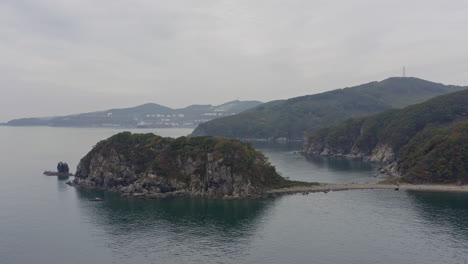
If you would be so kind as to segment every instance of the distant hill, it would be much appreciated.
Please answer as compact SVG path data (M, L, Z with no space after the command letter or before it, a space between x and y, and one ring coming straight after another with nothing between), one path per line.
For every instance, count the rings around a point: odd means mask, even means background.
M323 93L298 97L285 100L272 101L236 115L219 118L199 125L191 135L196 136L218 136L251 139L285 138L297 140L301 140L319 128L334 125L349 118L361 117L392 108L398 108L423 101L433 97L463 89L467 87L439 84L411 77L399 78L395 77L378 82L373 82L349 88L339 89Z
M468 183L468 88L461 91L433 98L423 103L412 105L399 110L393 109L365 118L348 120L334 127L319 130L309 138L304 148L304 152L309 155L335 155L366 159L384 163L383 171L394 176L400 176L399 180L414 183L453 183L457 182Z
M218 106L206 105L192 105L185 108L175 109L152 103L145 104L131 108L113 109L102 111L78 114L65 116L38 118L24 118L12 120L4 124L10 126L42 126L65 127L140 127L144 128L157 127L194 127L203 122L206 122L218 117L233 115L261 104L261 102L255 101L239 101L235 100Z

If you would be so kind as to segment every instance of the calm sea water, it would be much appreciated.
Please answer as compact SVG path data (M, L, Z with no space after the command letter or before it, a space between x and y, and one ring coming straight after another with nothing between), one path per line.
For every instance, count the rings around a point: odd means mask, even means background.
M80 191L66 185L64 180L41 175L43 170L53 169L60 160L68 162L73 170L80 158L86 154L96 142L118 132L114 129L26 128L0 127L0 263L220 263L354 263L358 264L375 263L468 263L468 195L459 193L399 192L388 190L369 190L293 195L270 199L235 201L218 201L199 199L130 200L121 198L114 194L94 191ZM255 143L255 147L265 153L284 176L297 180L328 182L363 182L380 180L373 164L336 159L307 159L293 152L301 145L273 145ZM165 136L179 136L188 134L191 130L173 129L160 129L152 132ZM87 200L96 196L105 197L105 202L91 202Z

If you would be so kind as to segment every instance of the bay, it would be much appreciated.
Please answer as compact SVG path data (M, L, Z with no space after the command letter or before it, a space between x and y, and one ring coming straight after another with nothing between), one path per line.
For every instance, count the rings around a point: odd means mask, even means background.
M233 201L221 201L198 199L130 200L111 193L78 190L65 184L64 180L41 175L44 170L54 169L58 161L67 161L73 171L81 157L87 153L95 143L121 131L116 129L24 127L0 127L0 263L273 263L465 263L468 258L468 195L463 193L399 192L388 190L362 190L286 196L268 199ZM301 146L296 144L280 144L252 143L254 147L266 154L282 175L293 180L329 182L373 182L383 178L376 171L378 165L364 162L327 158L307 159L295 152ZM191 133L186 129L132 130L132 132L151 132L165 136L181 136ZM102 196L105 201L96 203L87 199Z

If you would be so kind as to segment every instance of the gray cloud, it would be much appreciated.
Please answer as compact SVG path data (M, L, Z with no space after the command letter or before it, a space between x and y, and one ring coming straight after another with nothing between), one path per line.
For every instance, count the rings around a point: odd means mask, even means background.
M220 103L238 98L268 101L324 91L381 79L401 74L401 66L406 65L410 75L445 83L468 84L466 72L468 64L466 24L468 26L468 3L464 1L419 1L385 0L323 1L279 0L201 1L109 0L92 1L88 0L2 0L0 6L0 121L5 121L16 117L64 114L155 102L174 107L180 107L195 103Z

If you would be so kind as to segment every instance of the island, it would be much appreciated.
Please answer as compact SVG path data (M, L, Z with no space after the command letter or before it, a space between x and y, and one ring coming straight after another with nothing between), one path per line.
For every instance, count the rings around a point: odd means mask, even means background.
M120 193L124 196L139 198L157 198L181 196L195 196L199 197L232 199L241 198L254 198L268 196L271 190L291 187L296 185L309 186L315 184L290 181L280 176L264 155L253 148L248 144L235 139L231 139L208 137L186 137L172 138L162 137L152 134L133 134L129 132L122 132L98 143L94 147L79 163L72 185L77 187L106 190Z
M55 176L67 178L70 176L74 176L72 175L74 174L70 173L68 164L65 162L60 161L57 166L57 171L51 171L47 170L43 172L44 175L49 176Z

